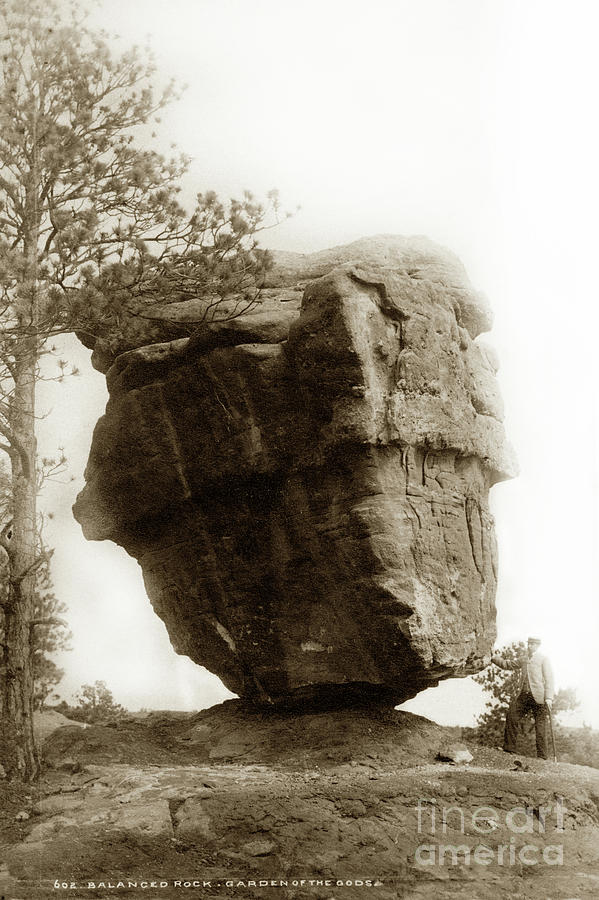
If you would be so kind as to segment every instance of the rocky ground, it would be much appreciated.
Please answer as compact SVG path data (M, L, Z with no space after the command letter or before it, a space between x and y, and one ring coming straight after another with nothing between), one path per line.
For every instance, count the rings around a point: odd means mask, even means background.
M418 716L390 709L339 710L291 715L245 711L237 700L195 714L155 713L102 726L48 725L43 746L44 772L40 782L26 790L2 783L0 894L7 900L35 900L48 897L91 898L125 897L280 898L331 900L418 898L465 900L567 900L599 896L599 770L509 756L499 751L469 745L471 762L450 763L437 757L455 752L455 733Z

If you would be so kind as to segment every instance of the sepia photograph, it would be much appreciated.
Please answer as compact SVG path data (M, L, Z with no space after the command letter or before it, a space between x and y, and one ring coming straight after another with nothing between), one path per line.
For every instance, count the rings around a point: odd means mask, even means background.
M0 0L0 900L194 898L201 900L580 900L599 896L599 708L595 668L599 630L599 382L597 368L598 8L589 0L142 0Z

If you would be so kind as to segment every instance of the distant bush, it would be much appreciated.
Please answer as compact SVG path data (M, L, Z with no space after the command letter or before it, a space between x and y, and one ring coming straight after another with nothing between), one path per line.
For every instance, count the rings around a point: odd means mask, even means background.
M568 728L560 727L556 733L556 746L559 761L599 768L599 732L584 724L581 728Z
M121 705L115 702L113 694L103 681L96 681L93 685L87 684L83 685L75 698L79 702L75 705L70 705L64 700L53 708L71 719L91 724L96 724L111 720L122 718L127 714L127 710Z

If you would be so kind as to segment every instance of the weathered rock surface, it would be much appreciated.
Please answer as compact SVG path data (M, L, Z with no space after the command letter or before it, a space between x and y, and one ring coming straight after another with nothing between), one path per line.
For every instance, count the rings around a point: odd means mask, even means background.
M26 808L30 818L8 830L0 827L0 887L8 899L44 900L62 893L74 897L106 898L111 896L179 898L187 892L201 898L263 898L266 892L288 900L358 900L371 893L381 900L474 900L539 900L596 897L599 884L599 770L529 759L530 771L514 770L514 756L470 743L471 765L435 763L438 749L455 740L455 733L418 716L383 708L341 709L309 714L254 710L237 700L185 717L162 713L118 723L117 727L60 728L44 743L43 759L55 765L67 749L81 764L75 776L48 766ZM15 819L0 785L0 826L6 814Z
M410 239L382 236L314 255L280 254L261 306L230 322L205 322L188 337L181 337L181 324L202 316L202 304L166 305L143 333L138 320L104 336L95 349L97 364L106 367L111 399L95 430L86 479L74 511L88 539L113 539L139 560L152 605L166 623L174 648L217 674L230 689L257 702L327 701L377 695L399 702L446 677L467 674L483 667L495 637L496 546L487 495L494 482L514 474L514 462L505 443L494 353L475 338L490 327L489 310L454 256L423 238Z

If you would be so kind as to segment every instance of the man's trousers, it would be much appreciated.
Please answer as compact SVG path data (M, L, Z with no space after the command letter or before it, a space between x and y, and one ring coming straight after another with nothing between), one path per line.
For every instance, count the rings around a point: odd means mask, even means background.
M537 703L530 692L522 692L512 702L507 712L504 736L504 752L516 753L516 743L520 721L527 713L532 712L535 721L536 743L537 757L547 759L547 723L548 709L544 703Z

